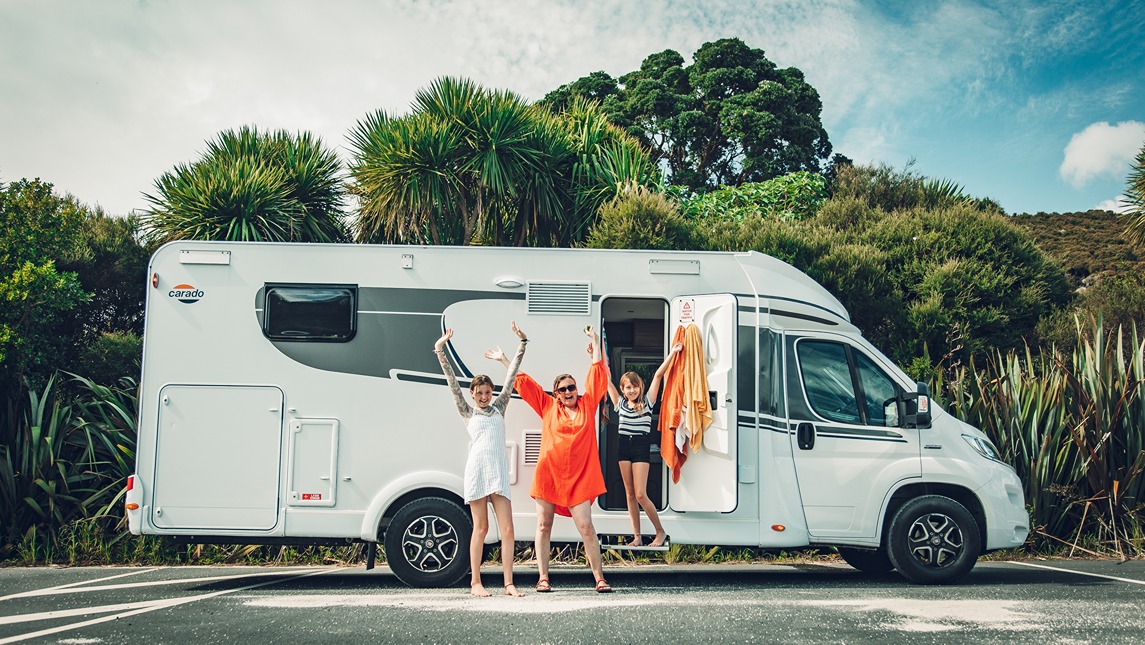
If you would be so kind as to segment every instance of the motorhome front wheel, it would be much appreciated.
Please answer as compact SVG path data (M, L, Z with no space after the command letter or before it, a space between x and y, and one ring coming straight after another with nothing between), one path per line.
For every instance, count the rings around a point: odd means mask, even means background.
M471 520L458 504L442 498L428 497L407 502L394 516L386 530L384 538L386 561L395 575L406 584L417 587L447 587L458 583L468 572L468 546L472 530Z
M952 583L963 577L974 565L980 552L981 539L977 523L966 508L953 499L938 495L929 495L913 499L904 504L895 515L890 525L888 550L891 562L902 575L912 582L926 584Z

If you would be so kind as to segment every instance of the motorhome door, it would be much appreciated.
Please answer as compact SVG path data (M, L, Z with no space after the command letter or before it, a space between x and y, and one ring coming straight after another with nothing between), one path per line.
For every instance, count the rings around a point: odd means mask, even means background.
M737 301L732 294L709 294L675 298L670 305L671 332L674 337L677 326L694 325L699 328L712 413L712 423L703 432L702 448L694 451L690 448L678 482L672 482L669 475L668 499L670 508L676 511L732 512L736 508L738 501L736 410L736 345Z
M897 427L896 420L885 416L884 402L896 395L896 385L879 359L844 335L790 331L785 334L790 435L799 488L809 532L815 537L874 537L878 530L879 508L887 491L900 481L922 476L918 430Z

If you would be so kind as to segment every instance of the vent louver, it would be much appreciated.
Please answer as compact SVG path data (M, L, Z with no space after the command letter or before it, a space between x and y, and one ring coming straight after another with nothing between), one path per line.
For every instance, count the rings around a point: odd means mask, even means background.
M535 282L529 281L527 287L527 300L528 314L589 315L591 306L591 297L590 284L586 282Z
M524 461L526 466L534 466L538 463L542 436L541 431L537 430L525 430L525 436Z

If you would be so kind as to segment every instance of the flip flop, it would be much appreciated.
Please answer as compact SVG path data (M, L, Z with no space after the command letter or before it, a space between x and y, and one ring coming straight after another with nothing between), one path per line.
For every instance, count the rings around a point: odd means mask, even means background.
M535 588L538 593L549 593L553 591L553 590L547 578L541 578L537 583Z
M612 588L605 579L601 579L596 582L595 589L596 593L612 593Z

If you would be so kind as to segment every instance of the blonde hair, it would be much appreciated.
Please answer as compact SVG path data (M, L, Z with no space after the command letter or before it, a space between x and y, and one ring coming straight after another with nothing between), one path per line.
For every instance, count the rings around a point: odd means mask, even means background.
M553 396L556 396L558 387L561 381L567 379L573 379L575 384L575 378L570 374L560 374L554 379L553 383L552 392Z
M634 409L638 411L643 411L645 392L645 385L641 377L635 372L630 371L623 374L620 378L620 383L622 387L626 381L635 386L640 390L637 400L634 404Z

